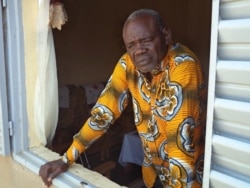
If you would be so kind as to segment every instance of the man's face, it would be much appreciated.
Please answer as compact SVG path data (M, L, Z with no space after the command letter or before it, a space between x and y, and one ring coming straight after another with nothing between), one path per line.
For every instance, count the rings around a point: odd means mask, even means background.
M165 55L167 50L167 43L165 31L160 31L159 26L155 23L154 19L147 15L144 15L126 23L123 30L123 39L128 53L137 69L144 73L149 72L155 68L161 62Z

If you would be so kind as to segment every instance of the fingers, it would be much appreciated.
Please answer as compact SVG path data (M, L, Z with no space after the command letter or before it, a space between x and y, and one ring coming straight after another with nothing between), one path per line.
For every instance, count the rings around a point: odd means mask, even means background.
M39 176L41 176L42 180L47 187L48 185L48 187L52 185L52 180L57 176L63 172L67 171L68 167L68 165L64 163L61 159L53 161L52 161L45 164L41 166L39 172Z
M42 180L45 185L49 187L49 185L50 187L52 183L52 179L50 177L49 179L50 173L50 166L47 164L45 164L41 166L39 172L39 176L41 176Z

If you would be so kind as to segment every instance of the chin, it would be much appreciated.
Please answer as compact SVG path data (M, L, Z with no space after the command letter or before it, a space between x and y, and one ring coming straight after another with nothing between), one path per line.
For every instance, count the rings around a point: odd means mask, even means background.
M139 69L141 68L138 68L139 71L143 73L146 73L151 71L151 69L147 69L143 68Z
M150 72L155 68L153 67L149 67L140 69L139 70L144 73Z

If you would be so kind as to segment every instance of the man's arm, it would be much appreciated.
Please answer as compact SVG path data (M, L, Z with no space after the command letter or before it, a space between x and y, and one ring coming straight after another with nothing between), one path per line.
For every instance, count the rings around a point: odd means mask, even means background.
M57 160L49 162L41 166L39 173L45 185L50 186L52 183L52 179L64 172L69 168L71 164L75 162L80 154L86 150L89 146L99 138L107 131L109 127L120 115L127 105L128 95L127 90L126 75L126 71L124 67L124 62L121 58L117 64L112 75L109 80L104 90L98 99L96 104L91 111L91 115L88 119L84 124L80 131L75 135L73 141L71 145L65 153L62 159Z

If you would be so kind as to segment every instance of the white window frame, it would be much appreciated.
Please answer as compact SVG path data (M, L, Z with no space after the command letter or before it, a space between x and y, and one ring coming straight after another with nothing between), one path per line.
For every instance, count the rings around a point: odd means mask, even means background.
M0 14L3 12L4 18L0 17L1 21L6 22L0 26L6 25L3 32L0 32L0 39L4 39L4 43L0 44L1 61L0 66L0 114L1 112L0 121L0 127L2 131L0 137L2 145L2 151L0 154L4 156L11 155L14 160L33 172L38 175L40 166L46 162L47 160L37 154L29 149L28 134L28 124L27 115L26 96L25 71L24 48L24 40L22 20L22 1L16 0L3 0ZM70 188L75 187L94 188L94 185L86 180L81 178L71 172L67 172L60 175L53 180L53 187L61 187ZM13 135L9 135L9 127L13 129Z
M2 145L0 149L0 155L1 155L5 156L10 154L10 144L9 133L8 114L7 102L6 83L5 64L5 58L4 43L2 42L0 42L0 87L0 132L0 142ZM0 41L4 41L3 31L3 27L1 27L0 30ZM2 9L0 9L0 25L3 26L2 20Z

